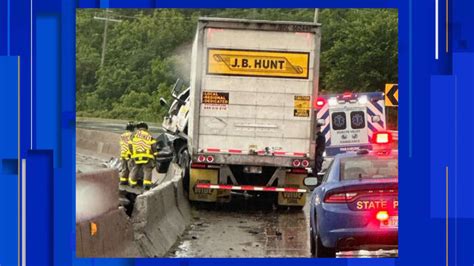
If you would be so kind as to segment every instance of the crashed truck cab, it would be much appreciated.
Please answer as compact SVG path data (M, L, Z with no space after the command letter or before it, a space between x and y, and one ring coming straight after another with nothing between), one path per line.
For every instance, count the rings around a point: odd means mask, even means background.
M190 104L189 99L190 88L183 88L183 82L179 79L178 79L171 90L171 95L173 99L172 103L168 105L168 102L162 98L160 98L160 104L164 107L169 109L163 120L162 124L162 128L167 132L175 134L187 134L188 118L189 108Z
M234 194L253 195L273 197L278 205L301 207L305 205L307 188L303 185L303 179L308 176L307 169L314 165L315 135L315 116L311 109L318 90L320 42L320 24L297 22L282 22L213 18L200 18L193 46L191 66L191 81L188 141L191 160L188 191L190 200L212 202L229 200Z
M162 122L162 128L164 132L159 134L157 138L158 148L159 152L156 158L156 168L159 173L166 173L171 162L171 161L175 160L184 171L183 173L188 173L189 156L187 156L187 135L189 115L189 109L190 103L189 99L190 95L190 88L185 86L179 78L175 83L171 90L171 96L173 100L170 105L164 98L160 98L160 105L168 110Z

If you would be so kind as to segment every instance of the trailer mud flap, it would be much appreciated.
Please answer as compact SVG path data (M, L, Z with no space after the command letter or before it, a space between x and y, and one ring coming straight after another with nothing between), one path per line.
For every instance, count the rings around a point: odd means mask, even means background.
M306 193L294 192L278 192L278 204L285 206L304 206L306 202ZM296 174L288 173L285 178L284 183L284 187L305 188L304 183L304 178L308 175L304 174Z
M230 201L231 195L231 191L229 190L218 190L217 193L217 198L219 198L219 202L225 202Z
M196 201L215 202L217 197L217 190L209 189L202 189L196 188L195 184L199 183L218 184L218 169L196 169L192 168L190 171L190 180L189 199L192 201Z

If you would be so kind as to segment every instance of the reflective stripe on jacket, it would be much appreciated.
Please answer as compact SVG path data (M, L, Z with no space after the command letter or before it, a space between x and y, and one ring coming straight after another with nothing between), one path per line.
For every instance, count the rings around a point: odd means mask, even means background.
M122 134L121 133L120 140L121 158L127 160L130 158L131 154L129 147L130 137L131 139L132 132L128 131Z
M153 146L156 142L152 135L145 130L139 130L134 134L133 134L129 143L131 147L131 157L135 162L137 164L143 164L147 163L151 159L155 159L154 155Z

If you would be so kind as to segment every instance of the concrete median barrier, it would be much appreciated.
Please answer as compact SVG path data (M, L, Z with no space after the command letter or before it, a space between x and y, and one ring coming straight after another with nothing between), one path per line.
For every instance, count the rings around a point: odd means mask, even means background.
M77 174L76 179L76 256L81 257L163 257L174 244L190 222L190 206L183 192L181 170L176 164L171 164L161 184L154 188L138 196L135 201L131 217L127 216L124 209L119 206L118 171L114 169L107 169ZM82 143L86 149L90 143L97 145L97 136L86 141L88 134L81 133ZM103 145L97 152L107 153L111 150L105 150Z
M176 194L175 193L177 207L182 216L185 220L186 221L191 221L190 205L188 200L184 193L183 182L183 180L181 176L181 169L178 168L180 167L175 166L179 171L174 176L172 180Z
M76 128L76 148L88 151L97 155L116 157L120 156L120 147L118 144L120 140L120 134L108 132L92 130L82 129Z
M143 256L148 257L162 257L176 241L183 232L190 221L190 210L185 198L182 194L182 189L178 188L180 176L166 177L164 182L151 190L137 197L132 217L132 221L135 233L135 238ZM166 175L176 175L176 167L172 166Z
M141 255L135 243L133 228L130 218L126 214L124 209L119 206L118 173L115 169L107 169L81 174L77 174L76 179L76 255L79 257L136 257Z
M105 213L118 208L119 202L118 179L118 172L114 169L104 169L99 171L77 174L76 179L76 222L80 222L86 220L99 216Z
M76 223L76 257L138 257L141 255L137 246L134 240L134 234L132 225L130 220L121 207L83 222Z

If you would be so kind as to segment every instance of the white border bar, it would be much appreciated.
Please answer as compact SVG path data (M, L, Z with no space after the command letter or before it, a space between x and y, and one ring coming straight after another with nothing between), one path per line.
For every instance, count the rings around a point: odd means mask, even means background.
M435 59L438 60L439 58L439 0L435 0Z
M22 171L21 178L21 264L22 266L26 266L26 159L22 159L21 162L22 162L22 166L21 171Z

